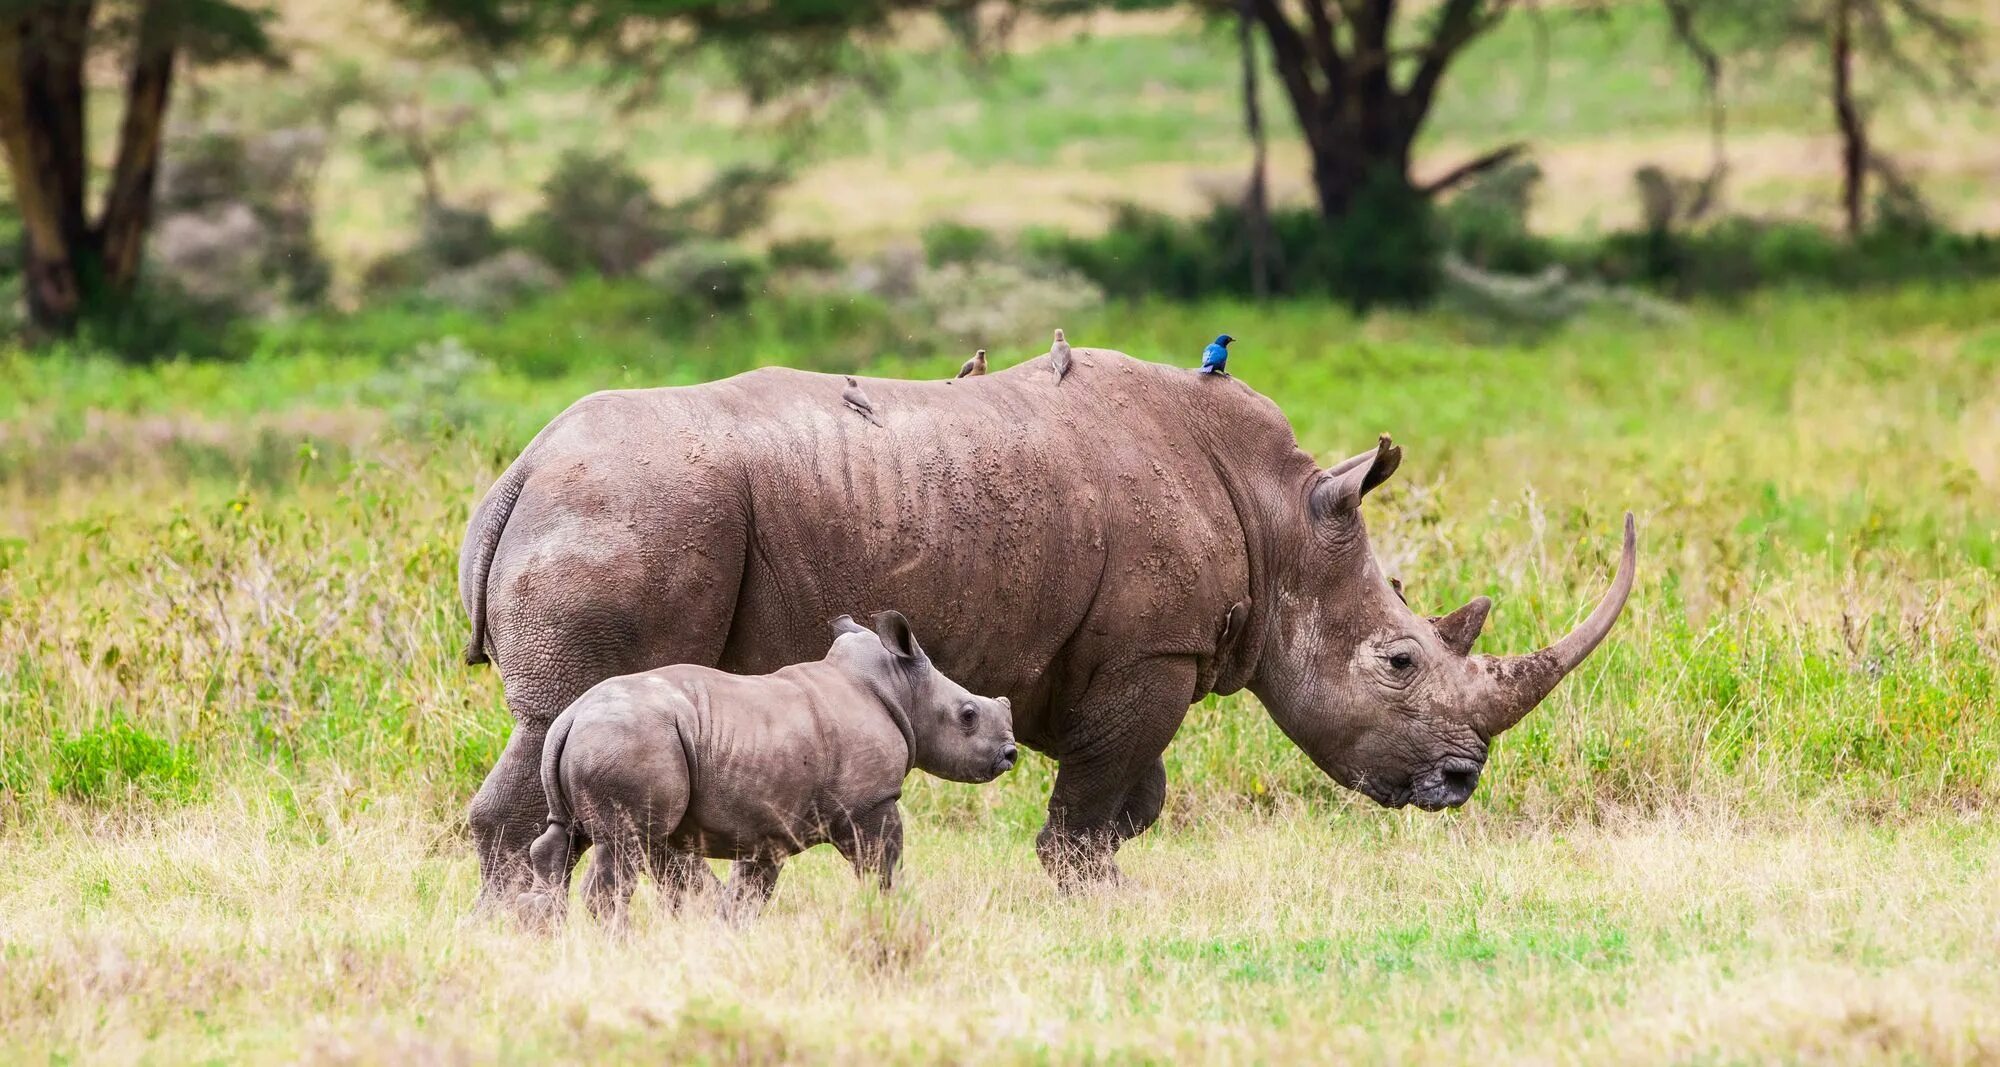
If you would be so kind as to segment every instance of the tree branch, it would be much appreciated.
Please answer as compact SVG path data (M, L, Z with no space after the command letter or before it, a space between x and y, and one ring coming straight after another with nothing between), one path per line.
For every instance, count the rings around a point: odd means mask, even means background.
M98 228L107 280L114 286L124 286L137 276L146 234L149 228L179 36L166 0L147 0L141 15L112 178Z
M1327 97L1334 98L1341 96L1345 74L1345 63L1339 52L1334 25L1324 0L1302 0L1302 5L1306 10L1312 29L1312 34L1309 40L1312 55L1319 66L1327 86Z
M1441 176L1419 187L1419 191L1426 197L1433 197L1449 190L1471 178L1508 163L1526 151L1529 146L1523 142L1514 142L1498 148L1460 164Z
M1275 0L1251 0L1252 11L1265 28L1267 37L1271 43L1280 79L1292 101L1301 129L1310 145L1317 149L1320 136L1316 119L1324 97L1312 85L1307 69L1311 62L1305 41Z
M1409 87L1403 95L1409 106L1420 116L1427 113L1438 85L1450 63L1467 44L1501 20L1512 6L1513 0L1493 0L1489 10L1485 0L1447 0Z

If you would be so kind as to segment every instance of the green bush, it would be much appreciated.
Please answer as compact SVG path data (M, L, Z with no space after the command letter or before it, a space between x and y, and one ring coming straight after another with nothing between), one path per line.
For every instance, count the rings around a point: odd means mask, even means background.
M483 210L442 204L426 204L421 214L418 247L429 261L446 268L468 267L495 256L506 247L490 215Z
M593 273L607 277L629 276L674 239L664 206L655 198L649 183L620 156L571 151L563 155L542 188L542 206L525 224L522 236L526 247L555 268L570 275Z
M1550 242L1529 232L1529 220L1534 191L1543 174L1533 162L1519 162L1478 177L1437 210L1440 237L1446 246L1471 265L1489 271L1518 274L1534 273L1548 266L1556 256Z
M766 258L775 271L836 271L845 266L845 262L831 239L822 237L800 237L775 242L768 248Z
M193 750L171 743L121 718L54 742L49 782L52 792L69 799L86 802L111 802L138 795L154 799L186 799L196 791L200 777Z
M1910 226L1879 226L1853 242L1813 224L1732 218L1686 234L1641 229L1614 234L1595 245L1576 245L1567 257L1578 272L1616 283L1643 284L1680 298L1738 299L1762 287L1801 286L1842 290L1921 282L1950 283L2000 276L2000 243L1985 235L1963 235Z
M952 221L938 221L928 225L922 230L921 241L927 262L934 267L955 263L974 263L990 259L999 251L999 240L990 232L975 226Z
M1270 217L1275 293L1334 296L1360 309L1381 305L1418 305L1430 299L1438 285L1436 260L1442 249L1432 212L1422 195L1394 180L1380 180L1363 190L1347 218L1331 224L1311 209L1280 209ZM1023 238L1029 251L1088 276L1113 297L1197 299L1218 295L1252 294L1250 223L1241 206L1221 203L1200 219L1183 220L1131 205L1117 207L1111 226L1099 237L1078 237L1041 230Z
M738 246L722 241L694 240L672 247L649 260L642 272L646 280L660 287L670 295L716 308L741 308L761 287L769 269L762 258Z

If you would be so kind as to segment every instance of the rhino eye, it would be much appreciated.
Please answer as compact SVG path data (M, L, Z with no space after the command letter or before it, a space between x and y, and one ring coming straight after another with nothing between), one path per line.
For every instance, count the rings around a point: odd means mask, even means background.
M969 703L960 708L958 717L962 725L969 727L974 726L977 716L976 708Z
M1413 657L1406 653L1398 652L1388 656L1387 660L1392 669L1400 672L1410 670L1414 664Z

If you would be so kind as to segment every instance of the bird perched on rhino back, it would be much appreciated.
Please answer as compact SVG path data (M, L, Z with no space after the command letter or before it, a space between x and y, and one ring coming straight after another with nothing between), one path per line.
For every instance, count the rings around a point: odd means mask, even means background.
M986 375L987 365L986 350L982 348L976 351L973 357L967 360L962 364L954 378L961 378Z
M1059 328L1054 330L1054 337L1050 353L1055 383L1059 386L1071 367L1071 348L1065 337L1063 330Z
M1225 333L1220 335L1204 349L1199 373L1228 377L1226 366L1228 355L1228 347L1235 339L1230 335Z
M877 426L883 426L882 422L876 413L872 402L861 388L857 379L851 376L845 376L846 386L842 394L842 399L845 406L862 416L867 422Z

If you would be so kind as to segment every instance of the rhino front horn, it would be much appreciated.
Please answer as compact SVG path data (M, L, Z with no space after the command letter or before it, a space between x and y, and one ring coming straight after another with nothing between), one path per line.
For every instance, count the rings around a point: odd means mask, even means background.
M1484 663L1494 691L1481 727L1489 737L1510 728L1539 704L1567 674L1584 661L1609 633L1626 603L1634 581L1636 554L1636 529L1633 514L1625 513L1622 553L1613 584L1589 616L1578 626L1554 644L1539 651L1522 656L1489 658Z

